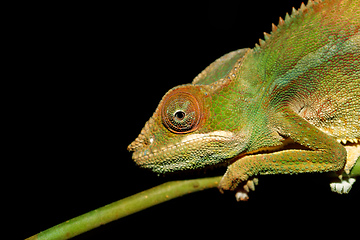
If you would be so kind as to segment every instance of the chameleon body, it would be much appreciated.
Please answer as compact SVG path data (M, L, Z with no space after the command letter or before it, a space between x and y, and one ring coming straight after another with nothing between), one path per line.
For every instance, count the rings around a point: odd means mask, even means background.
M133 151L133 159L139 166L152 169L154 172L161 173L201 168L211 165L228 165L227 170L219 185L220 190L237 190L240 201L247 198L246 192L255 185L252 177L263 174L289 174L336 171L339 175L346 176L359 158L360 150L360 1L356 0L309 1L307 5L302 4L298 10L293 9L291 16L287 13L284 20L280 17L278 26L272 25L272 34L264 33L265 38L252 49L241 49L227 54L215 61L196 77L191 84L177 86L166 93L156 110L134 142L129 145L128 150ZM340 193L348 192L354 180L347 179L345 185L332 184L332 189Z

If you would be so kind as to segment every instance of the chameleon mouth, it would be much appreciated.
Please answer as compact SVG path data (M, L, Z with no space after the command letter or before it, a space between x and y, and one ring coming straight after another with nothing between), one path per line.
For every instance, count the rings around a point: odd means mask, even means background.
M138 166L145 168L149 168L153 171L158 173L175 172L173 171L183 170L203 168L207 166L217 164L225 158L231 158L235 151L240 146L235 146L236 142L233 133L225 131L216 131L205 134L193 134L185 136L183 138L180 142L156 149L152 149L150 145L145 148L136 150L133 154L133 159Z

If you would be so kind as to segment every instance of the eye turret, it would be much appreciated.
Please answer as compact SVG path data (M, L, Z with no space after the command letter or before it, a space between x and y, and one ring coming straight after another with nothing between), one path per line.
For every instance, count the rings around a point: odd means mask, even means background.
M177 133L186 133L194 131L198 128L201 119L202 113L202 108L200 103L195 95L191 93L187 92L182 89L177 89L170 93L166 96L161 107L161 116L163 125L172 132Z

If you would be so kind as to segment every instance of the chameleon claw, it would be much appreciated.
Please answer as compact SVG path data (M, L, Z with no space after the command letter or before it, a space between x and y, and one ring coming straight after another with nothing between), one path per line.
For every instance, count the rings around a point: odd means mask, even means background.
M238 190L235 195L235 197L238 202L241 201L246 201L250 198L249 197L247 193L244 189L240 189L242 190Z
M334 182L330 183L330 185L331 191L335 192L339 194L347 194L351 190L352 186L356 180L355 178L350 178L346 179L343 179L339 182Z
M258 185L258 178L254 178L249 180L248 180L244 186L243 187L246 192L255 191L255 186Z
M236 194L235 192L235 197L238 202L241 201L247 201L249 198L248 193L251 191L255 191L255 186L258 185L258 178L253 178L249 180L243 185L242 189L237 190Z

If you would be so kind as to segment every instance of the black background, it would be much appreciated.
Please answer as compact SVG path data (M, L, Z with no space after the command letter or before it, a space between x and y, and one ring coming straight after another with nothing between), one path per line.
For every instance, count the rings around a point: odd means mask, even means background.
M264 33L271 31L271 23L278 24L278 18L291 10L291 6L300 7L301 1L282 1L271 2L216 1L197 3L182 2L160 3L128 3L108 5L101 3L72 5L68 3L59 4L19 6L13 9L11 20L16 26L11 37L16 47L10 61L16 65L11 77L8 103L14 106L9 116L11 124L8 142L11 153L9 160L13 174L14 182L9 195L12 203L17 203L15 219L11 221L15 227L20 225L22 239L71 218L175 178L197 177L186 173L170 177L162 177L137 167L126 148L136 137L166 91L177 85L191 82L194 77L215 59L233 50L253 46ZM247 202L237 203L232 193L221 194L215 189L189 195L151 208L111 223L79 236L74 239L117 239L121 237L165 238L176 237L210 237L217 233L224 237L240 237L249 233L253 236L285 234L285 229L297 234L321 234L331 231L343 233L338 224L349 221L356 212L355 204L359 202L359 183L355 184L349 195L338 195L330 192L327 177L309 174L294 176L265 176L260 178L260 184Z

